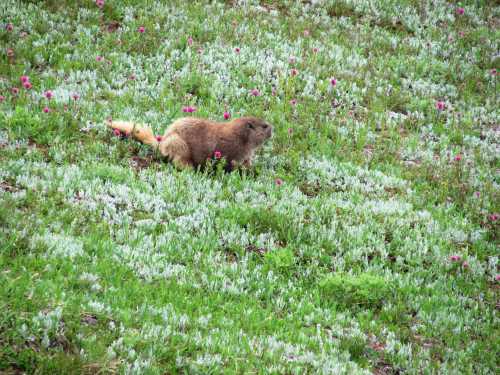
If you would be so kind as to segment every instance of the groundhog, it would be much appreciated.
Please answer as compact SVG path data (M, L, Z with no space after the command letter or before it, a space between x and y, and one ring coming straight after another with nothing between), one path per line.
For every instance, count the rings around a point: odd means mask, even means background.
M253 117L246 117L238 118L228 122L222 123L195 117L186 117L174 121L165 132L162 137L155 137L149 126L122 121L110 121L108 125L116 131L130 135L135 139L156 149L165 157L169 159L178 168L193 168L204 164L209 159L219 159L224 158L226 162L226 169L231 170L240 166L250 167L255 149L262 145L265 141L271 137L273 129L271 125L260 119Z

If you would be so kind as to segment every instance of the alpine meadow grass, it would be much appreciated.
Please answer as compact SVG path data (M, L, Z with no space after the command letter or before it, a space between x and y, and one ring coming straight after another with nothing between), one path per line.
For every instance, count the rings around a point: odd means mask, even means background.
M176 374L496 374L499 366L499 330L500 136L498 91L500 6L491 1L397 0L228 1L94 0L3 0L0 5L0 359L0 374ZM159 137L173 120L189 115L223 121L249 115L260 117L274 125L274 136L258 153L251 169L226 174L220 167L202 171L179 171L149 148L109 130L105 124L111 118L148 123Z

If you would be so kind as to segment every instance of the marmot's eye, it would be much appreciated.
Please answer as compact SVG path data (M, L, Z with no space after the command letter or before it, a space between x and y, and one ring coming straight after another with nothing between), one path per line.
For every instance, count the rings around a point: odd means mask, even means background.
M267 129L268 125L266 124L264 124L263 127L265 129Z
M247 122L247 126L251 129L255 129L254 128L253 124L249 122L248 124Z

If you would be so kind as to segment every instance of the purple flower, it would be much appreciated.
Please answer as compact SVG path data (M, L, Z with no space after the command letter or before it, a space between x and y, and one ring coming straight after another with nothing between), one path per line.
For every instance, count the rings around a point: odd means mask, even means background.
M259 96L261 95L258 89L252 89L251 91L251 95L254 96Z
M441 101L437 101L436 104L436 109L440 111L443 111L445 108L445 102Z
M231 116L229 112L224 112L223 114L223 118L226 120L228 120Z

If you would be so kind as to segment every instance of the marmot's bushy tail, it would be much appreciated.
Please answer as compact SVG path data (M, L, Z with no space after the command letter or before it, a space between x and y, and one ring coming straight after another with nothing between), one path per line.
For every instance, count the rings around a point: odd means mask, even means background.
M131 136L135 139L154 148L158 148L159 143L154 135L152 131L148 126L141 124L137 124L132 122L122 121L109 121L108 126L121 132Z

